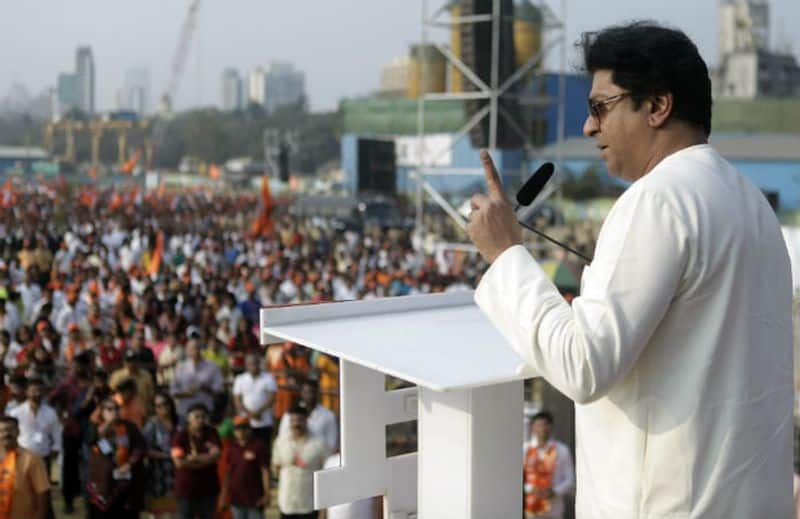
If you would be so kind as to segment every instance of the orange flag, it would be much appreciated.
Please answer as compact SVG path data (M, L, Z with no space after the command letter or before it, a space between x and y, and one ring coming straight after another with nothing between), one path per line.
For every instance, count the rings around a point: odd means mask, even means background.
M258 217L254 221L251 227L251 234L254 236L270 236L273 231L273 222L271 216L273 205L270 193L268 175L263 175L262 180L261 192L262 204Z
M148 268L148 272L150 275L155 274L159 272L162 259L163 255L164 243L164 235L163 231L159 231L158 235L157 235L155 247L152 252Z
M121 172L127 174L131 174L135 168L141 156L141 150L136 150L133 156L121 166Z
M17 203L17 198L13 184L12 179L8 177L2 189L2 196L0 196L0 203L2 203L2 207L7 208L13 207Z
M219 180L221 176L221 168L215 164L210 164L208 170L208 174L211 179L215 180Z
M163 199L165 195L166 192L166 188L164 179L161 179L157 193L158 200L159 199Z
M109 201L108 208L110 211L114 211L120 208L123 204L123 199L119 192L114 192L111 197Z

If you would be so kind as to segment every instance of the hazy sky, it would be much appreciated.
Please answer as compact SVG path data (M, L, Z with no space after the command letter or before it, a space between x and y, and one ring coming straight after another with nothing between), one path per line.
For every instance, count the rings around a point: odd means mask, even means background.
M176 107L221 104L221 70L231 65L246 74L249 69L276 60L289 60L306 73L306 81L312 109L333 109L340 98L367 93L378 89L380 66L397 56L405 55L409 44L420 39L421 0L202 0L198 23L176 102ZM74 70L76 46L91 45L95 59L98 109L113 109L115 92L122 84L126 69L145 66L150 71L151 104L165 87L179 34L190 0L5 0L0 25L0 97L4 96L14 82L25 84L34 94L55 83L59 72ZM710 66L717 62L717 0L566 0L568 41L575 42L581 32L632 19L649 18L682 28L695 40ZM800 32L792 31L792 21L800 20L800 0L771 0L772 44L790 43L796 54L800 51ZM431 29L430 38L446 41L447 31ZM446 1L428 0L428 8L431 13ZM556 13L561 13L561 0L549 0ZM558 60L552 60L550 68L557 68ZM572 63L577 58L570 49Z

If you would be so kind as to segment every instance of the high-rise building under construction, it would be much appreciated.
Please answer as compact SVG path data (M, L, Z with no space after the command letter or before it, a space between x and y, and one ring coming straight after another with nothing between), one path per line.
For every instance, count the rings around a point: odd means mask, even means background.
M75 76L76 98L76 103L77 107L87 114L92 115L95 113L95 69L92 51L90 47L85 46L77 48L76 59L76 72Z

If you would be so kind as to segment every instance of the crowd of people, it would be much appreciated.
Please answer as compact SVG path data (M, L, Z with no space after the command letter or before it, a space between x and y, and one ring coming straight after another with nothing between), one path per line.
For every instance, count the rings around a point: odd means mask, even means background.
M277 483L277 506L284 517L317 517L311 503L311 472L337 463L338 361L291 343L262 347L258 333L260 308L272 304L342 300L434 292L473 286L484 265L476 254L441 252L421 257L414 252L410 230L369 228L361 232L337 230L321 219L296 220L274 208L268 231L250 232L260 201L249 194L214 193L198 190L167 194L162 190L72 188L42 183L25 187L5 184L0 213L0 364L3 370L2 402L6 417L0 423L0 441L9 441L16 429L20 449L42 464L18 457L16 461L35 468L35 496L44 491L52 474L58 481L66 515L74 512L77 500L83 500L89 517L138 517L140 513L199 518L229 512L235 517L261 517L261 510L270 504L270 485ZM10 476L0 469L0 517L6 505L15 517L49 517L54 511L49 502L2 495ZM375 502L352 505L377 509Z
M63 184L19 186L6 182L0 197L0 366L3 372L0 402L7 416L0 423L0 441L10 442L11 430L17 430L19 446L31 455L16 461L34 467L36 495L56 473L66 515L74 512L77 500L83 500L89 517L175 516L197 518L229 513L238 518L260 517L270 502L271 486L277 482L277 507L283 517L317 517L311 502L312 471L338 465L338 360L290 343L262 347L258 333L260 308L273 304L332 301L436 292L473 287L486 266L477 254L432 248L433 234L417 243L409 229L369 227L358 231L336 229L322 218L297 219L273 206L265 216L263 202L253 195L192 190L170 193L163 190L72 188ZM26 508L11 517L50 517L53 513L51 502L2 495L9 476L0 467L0 511ZM442 217L428 226L441 240L451 239L457 230ZM380 503L368 501L348 506L361 508L363 517L378 517ZM254 227L259 212L270 220ZM329 517L350 517L332 510Z

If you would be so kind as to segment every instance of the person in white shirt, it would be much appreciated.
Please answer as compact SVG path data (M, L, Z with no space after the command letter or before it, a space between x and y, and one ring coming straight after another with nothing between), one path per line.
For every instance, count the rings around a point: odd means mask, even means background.
M0 300L0 329L4 329L9 332L10 335L16 335L17 330L20 325L18 318L13 313L8 311L11 307L11 303L4 300Z
M70 287L67 291L65 304L61 308L55 315L54 328L62 335L68 334L68 328L71 323L79 324L87 314L87 310L85 304L79 298L78 287Z
M41 298L41 293L42 293L40 285L34 281L30 270L25 273L25 279L23 283L19 284L16 288L20 295L23 305L23 315L22 317L24 324L31 324L34 317L32 314L35 303Z
M576 518L582 519L790 517L793 429L792 285L789 259L778 220L762 193L706 143L711 129L711 87L707 68L691 40L684 33L649 23L636 23L586 35L584 48L586 67L593 79L584 134L595 139L609 172L633 184L615 202L601 229L592 262L583 271L580 295L568 304L522 244L521 228L487 151L481 153L490 194L473 196L468 233L490 266L476 290L475 301L513 349L533 371L575 402L577 479Z
M43 383L40 379L32 377L27 380L27 400L6 413L10 416L16 418L19 424L19 444L43 459L46 463L56 458L61 449L61 425L57 413L53 408L43 401L44 389Z
M12 411L27 401L26 390L27 381L23 375L6 375L7 379L7 383L9 390L9 395L3 414L10 416Z
M523 448L523 483L525 503L524 510L526 519L538 518L563 519L565 506L564 499L574 488L575 479L573 462L569 448L552 437L553 415L546 411L541 411L531 418L531 441L526 443Z
M262 358L252 353L245 356L245 372L235 377L233 387L234 402L238 414L249 418L250 426L254 436L262 440L265 445L270 445L272 440L273 422L272 407L277 389L277 385L273 376L261 369Z
M338 447L338 424L334 413L319 403L319 388L316 380L306 380L301 383L300 399L305 406L309 411L307 422L309 433L318 437L323 441L330 452L336 451ZM281 420L278 436L290 434L290 421L286 415Z
M278 507L282 515L298 519L317 519L318 515L314 510L313 499L313 473L321 469L328 455L328 451L322 439L310 433L307 424L307 411L304 406L296 405L284 415L282 422L289 423L289 432L277 438L273 445L272 460L273 473L278 475Z

